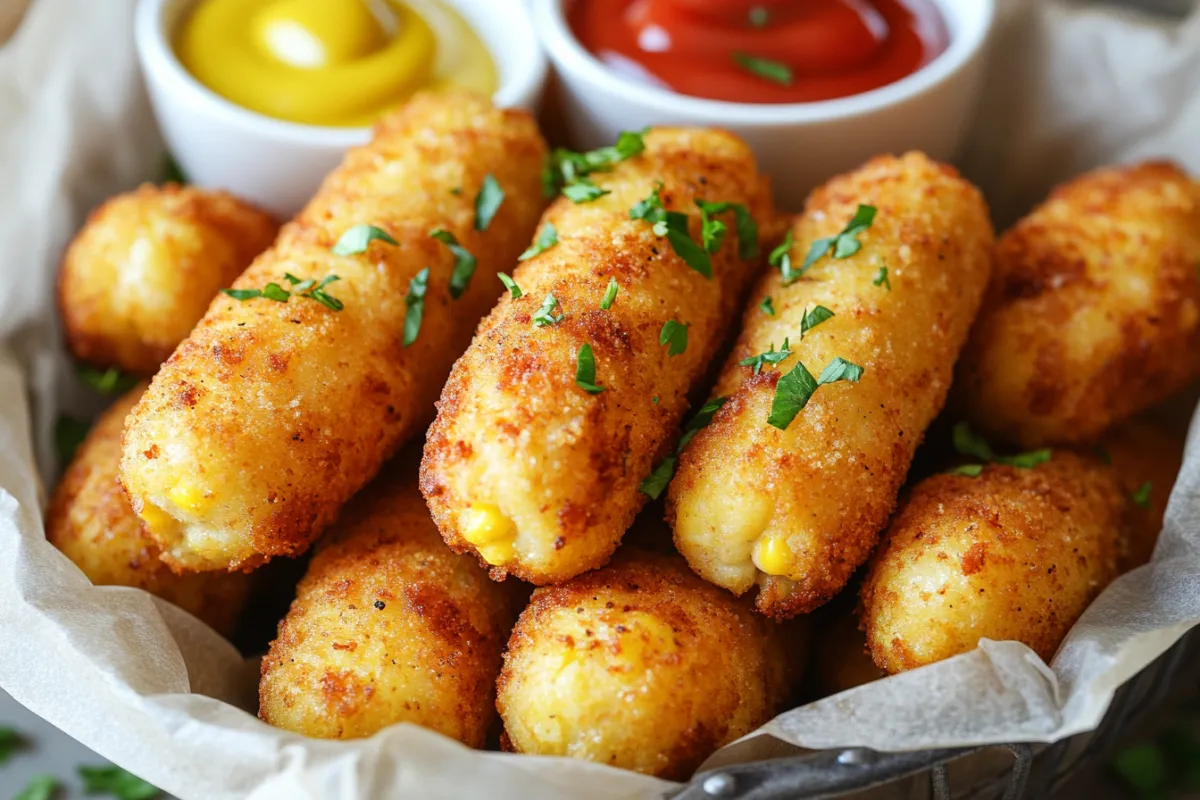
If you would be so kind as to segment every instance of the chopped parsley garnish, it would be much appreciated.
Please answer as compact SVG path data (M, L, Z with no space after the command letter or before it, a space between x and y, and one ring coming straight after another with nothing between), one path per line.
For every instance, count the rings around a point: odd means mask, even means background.
M325 287L341 278L336 275L330 275L318 282L314 279L301 279L289 273L285 273L284 277L292 287L291 292L275 282L270 282L262 289L220 289L222 293L238 301L245 301L257 298L263 298L286 304L294 292L299 296L315 300L333 311L341 311L344 307L343 302L325 292Z
M102 371L85 365L81 365L77 368L79 377L92 388L103 395L112 395L124 393L137 384L139 378L124 373L114 366Z
M498 277L502 284L510 291L512 300L519 298L524 294L513 278L505 273L502 272L498 273Z
M563 187L562 194L577 204L581 204L593 201L612 192L598 186L588 178L580 178L575 182Z
M151 800L161 795L161 791L150 783L117 766L95 767L80 766L78 772L84 784L84 790L86 794L105 793L111 795L119 800Z
M807 311L801 321L801 339L809 331L831 318L835 316L834 312L824 306L818 305L811 310Z
M708 400L686 425L682 436L676 448L676 454L665 458L639 486L639 490L654 500L659 498L673 476L677 461L678 455L697 433L711 422L715 414L727 401L728 397L719 397ZM651 400L657 405L658 401L657 396Z
M726 202L713 203L697 200L696 204L700 210L702 221L702 242L707 252L711 254L718 250L725 235L727 226L712 217L731 210L734 214L738 243L739 259L748 260L756 257L759 251L758 226L745 205Z
M777 364L791 355L792 351L790 350L789 339L785 338L781 350L776 351L772 342L769 350L763 353L742 360L737 363L741 366L749 366L753 367L753 374L758 375L765 364Z
M410 280L408 291L405 298L406 310L402 343L403 347L408 347L417 339L423 318L424 305L430 268L426 266Z
M660 181L655 187L651 194L636 204L630 211L630 218L651 222L655 236L666 237L673 251L690 267L708 278L712 277L711 258L706 250L691 239L688 230L688 216L680 212L666 210L662 203L660 194L663 186Z
M430 232L430 236L447 245L454 258L452 270L449 282L449 291L453 299L459 299L466 290L470 280L474 273L477 265L476 257L459 244L454 234L444 228L436 228Z
M668 320L663 326L660 333L660 345L667 346L669 357L677 356L685 352L688 344L688 326L673 320Z
M818 239L813 242L799 272L801 276L818 261L832 250L834 259L845 259L858 252L862 245L857 236L870 228L877 213L876 207L860 204L857 208L856 213L841 232L835 236Z
M886 266L881 266L878 271L873 283L876 286L883 286L890 292L892 288L888 274L888 270Z
M366 224L358 224L345 231L332 248L332 252L337 255L352 255L366 252L371 241L378 240L394 245L399 244L385 230L374 225Z
M979 464L966 464L950 470L948 474L965 476L974 478L979 476L983 470L983 466Z
M558 242L557 232L554 225L547 223L541 230L535 242L518 257L518 261L524 261L542 253L559 243Z
M59 416L55 421L53 433L53 439L56 453L64 466L72 460L78 448L86 438L90 430L90 423L67 416Z
M293 287L292 291L299 293L303 297L308 297L319 302L334 311L341 311L345 305L338 299L331 296L324 290L326 286L341 279L336 275L329 275L318 283L313 279L302 280L297 278L289 273L285 273L285 278Z
M614 165L643 152L645 148L644 137L648 129L636 132L622 132L614 145L580 153L558 148L548 158L542 172L543 191L547 197L554 197L560 190L576 203L586 202L608 192L593 186L600 193L589 197L590 190L576 190L573 195L565 190L580 183L590 184L585 177L591 173L608 171Z
M562 313L555 315L554 312L559 305L557 298L552 295L547 295L544 300L542 305L532 316L532 322L539 327L553 326L562 322L565 317Z
M39 775L30 779L25 788L14 796L12 800L50 800L60 785L57 779L49 775Z
M818 386L840 381L859 382L864 371L862 367L837 356L824 369L818 379Z
M22 747L24 743L21 737L14 728L7 727L0 727L0 766L9 760L15 751Z
M1024 469L1031 469L1042 463L1051 460L1052 452L1048 448L1010 456L998 456L985 439L973 430L967 422L963 421L956 424L953 430L953 440L956 451L960 454L970 456L986 463L994 463Z
M748 21L751 27L758 28L763 28L770 22L770 14L768 9L763 6L754 6L749 10L748 17Z
M163 179L165 183L175 183L181 185L186 185L190 182L189 179L171 153L167 152L163 158Z
M732 57L735 63L747 71L769 81L785 86L792 85L794 76L791 67L781 62L754 56L741 52L735 52Z
M1132 496L1132 501L1138 506L1144 509L1151 508L1151 494L1153 487L1153 483L1147 480Z
M490 173L485 176L474 203L475 211L474 228L478 231L485 231L488 227L501 205L505 197L505 192L491 173Z
M801 273L796 273L792 271L791 250L794 244L794 237L793 232L789 230L780 245L773 249L768 258L768 264L781 270L782 277L785 285L792 283L799 277Z
M659 404L659 396L655 395L657 396L652 397L652 402L655 406Z
M596 384L596 368L593 350L591 344L584 344L578 349L575 383L586 392L594 395L603 392L605 388Z
M681 453L683 449L700 430L710 424L717 411L728 401L729 397L718 397L709 400L701 407L684 428L684 432L676 451Z
M822 372L819 379L815 379L802 362L798 362L790 371L779 378L767 423L781 430L785 430L804 407L819 386L839 381L858 382L864 371L862 367L838 357L831 361Z
M639 491L653 500L657 500L666 488L673 476L677 461L677 456L669 456L657 465L648 477L643 480L639 486Z
M618 294L619 286L615 278L610 278L605 293L600 303L601 310L609 310L612 306Z
M772 298L767 296L758 304L758 308L764 313L769 316L775 316L775 311Z

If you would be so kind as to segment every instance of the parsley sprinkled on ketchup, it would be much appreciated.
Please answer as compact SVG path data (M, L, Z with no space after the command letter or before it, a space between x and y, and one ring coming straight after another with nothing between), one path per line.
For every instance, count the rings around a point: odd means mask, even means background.
M933 0L577 0L570 8L570 25L580 42L618 73L683 94L712 99L751 103L789 103L825 100L862 93L894 82L920 69L948 47L949 35Z

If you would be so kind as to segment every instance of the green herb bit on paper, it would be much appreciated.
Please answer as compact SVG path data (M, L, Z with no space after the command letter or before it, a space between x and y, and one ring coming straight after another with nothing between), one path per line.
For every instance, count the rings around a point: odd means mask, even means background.
M554 225L547 223L541 230L535 242L518 257L518 261L526 261L544 252L559 243L556 229Z
M24 741L14 728L8 727L0 727L0 767L11 758L14 753L24 745Z
M460 245L454 234L443 228L435 228L430 233L431 237L445 244L452 254L454 259L449 284L449 290L452 298L456 300L460 298L465 291L476 269L477 263L476 257Z
M742 360L737 363L741 366L749 366L753 367L753 374L758 375L765 364L777 364L791 355L792 351L790 350L789 339L785 338L781 350L776 351L772 342L769 350L765 352Z
M523 292L513 278L505 273L502 272L498 273L498 277L501 282L510 292L512 300L523 296Z
M151 800L161 795L161 791L150 783L117 766L95 767L80 766L78 772L84 784L84 791L88 794L106 793L120 800Z
M619 285L615 279L610 277L605 293L600 303L601 310L610 310L619 292Z
M564 321L565 315L561 313L555 315L554 312L559 305L558 299L552 295L547 295L544 300L542 305L532 316L532 322L539 327L554 326Z
M864 371L862 367L838 357L828 364L819 377L815 379L802 362L798 362L790 371L779 378L767 424L785 431L797 415L807 404L819 386L840 381L859 382Z
M366 252L371 241L378 240L393 245L398 245L397 241L384 230L378 226L367 224L358 224L345 231L331 249L335 255L353 255Z
M475 211L474 228L478 231L485 231L488 227L499 209L505 197L505 192L491 173L490 173L485 176L474 203Z
M827 254L831 251L834 259L848 258L858 252L863 246L857 237L872 226L877 211L876 207L860 204L851 220L839 234L815 240L812 244L798 274L802 275Z
M579 349L577 355L577 365L575 381L577 385L589 394L600 394L605 388L596 384L596 368L593 350L591 344L584 344Z
M39 775L30 779L24 788L14 796L12 800L51 800L60 785L59 781L55 777L48 775Z
M423 313L430 268L426 266L410 280L408 291L405 298L406 310L402 343L403 347L407 347L416 341L423 319Z
M686 350L688 342L688 326L673 320L668 320L663 326L660 332L660 345L668 346L668 356L671 357L683 354Z
M102 371L86 365L79 365L77 371L80 378L92 388L103 395L110 395L122 394L131 389L138 383L138 377L126 374L116 367L111 367Z
M745 70L766 80L784 86L791 86L794 79L792 68L788 65L778 61L754 56L743 52L735 52L732 57L735 63Z

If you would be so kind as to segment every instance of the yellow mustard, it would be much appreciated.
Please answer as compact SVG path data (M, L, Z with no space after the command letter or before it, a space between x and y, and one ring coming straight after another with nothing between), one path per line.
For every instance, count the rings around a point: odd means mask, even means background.
M371 124L381 113L424 88L466 87L490 95L497 87L496 69L490 54L476 32L454 10L435 0L250 0L202 0L180 29L174 46L184 67L210 90L243 107L278 119L324 126L362 126Z

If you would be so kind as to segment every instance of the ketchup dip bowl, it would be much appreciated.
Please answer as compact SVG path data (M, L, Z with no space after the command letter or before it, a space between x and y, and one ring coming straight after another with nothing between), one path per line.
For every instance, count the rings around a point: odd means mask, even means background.
M920 150L939 160L952 161L961 145L982 87L985 48L994 17L994 0L934 0L950 34L949 47L929 63L899 81L865 93L832 100L789 104L747 104L696 98L635 81L614 72L580 44L568 25L567 12L572 0L531 0L533 25L557 72L562 111L574 145L583 150L613 143L620 132L656 125L718 126L742 135L756 153L760 169L771 176L776 198L782 208L799 211L809 190L833 175L855 167L874 155Z
M197 81L177 59L172 42L175 30L198 0L138 0L135 18L135 42L154 112L169 150L190 180L198 186L225 189L287 220L305 204L348 148L369 141L371 128L323 127L279 120L248 110L214 93ZM472 26L490 52L497 67L500 82L493 99L498 106L525 108L535 112L540 103L547 70L546 60L529 20L525 0L443 0Z

